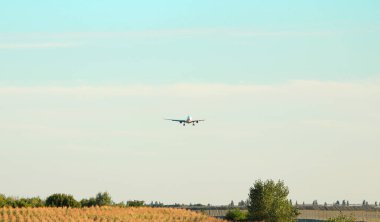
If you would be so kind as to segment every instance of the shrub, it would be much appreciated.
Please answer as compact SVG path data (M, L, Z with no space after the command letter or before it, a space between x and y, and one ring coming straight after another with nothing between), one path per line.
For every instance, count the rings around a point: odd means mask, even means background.
M250 188L248 203L249 216L251 220L258 221L274 222L281 221L285 222L290 221L295 221L298 214L297 209L291 205L287 198L289 192L287 188L282 181L278 181L277 183L272 180L268 180L264 182L259 180L254 183L254 186Z
M239 220L246 220L247 218L247 213L242 211L238 208L234 208L234 209L229 210L227 213L225 218L228 220L238 221Z
M338 216L333 218L329 218L326 222L354 222L357 220L352 216L348 216L341 214Z
M0 208L5 207L21 208L22 207L40 207L44 206L44 202L39 197L27 198L22 198L20 199L12 197L7 197L4 195L0 194Z
M46 206L55 207L80 207L80 203L76 201L72 195L62 194L53 194L46 199Z
M105 206L112 205L112 201L111 197L108 192L102 192L104 193L99 193L97 194L95 199L96 203L96 205L101 206Z
M95 198L91 198L89 199L83 199L80 201L80 205L83 207L89 207L96 206L97 204Z
M7 201L5 195L1 194L0 195L0 208L5 207L7 205Z
M127 202L126 206L131 207L139 207L144 206L144 201L132 200L134 201L127 201Z

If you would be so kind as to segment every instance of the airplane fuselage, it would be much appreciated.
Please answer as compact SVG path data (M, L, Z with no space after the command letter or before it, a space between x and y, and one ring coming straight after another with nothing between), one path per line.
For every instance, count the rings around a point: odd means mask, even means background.
M177 122L185 126L186 124L190 124L195 125L195 123L199 123L200 121L204 121L202 118L201 120L197 119L193 120L191 116L187 116L187 118L185 119L167 119L165 120L169 120Z
M186 120L186 123L191 123L192 121L192 120L191 116L188 116Z

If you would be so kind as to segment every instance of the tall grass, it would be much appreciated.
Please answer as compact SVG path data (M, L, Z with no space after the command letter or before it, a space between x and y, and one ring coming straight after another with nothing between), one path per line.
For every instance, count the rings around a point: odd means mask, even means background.
M94 221L99 222L122 222L126 221L131 222L173 222L178 221L187 222L221 222L222 220L214 218L196 212L180 209L158 208L138 207L140 208L103 207L93 207L89 208L0 208L0 222L56 222L54 221L63 222L90 222Z
M330 218L336 217L340 215L352 216L352 217L356 218L357 221L376 222L380 222L380 211L354 211L349 210L345 211L322 210L300 210L300 214L301 213L298 217L298 219L311 219L322 220L326 220Z

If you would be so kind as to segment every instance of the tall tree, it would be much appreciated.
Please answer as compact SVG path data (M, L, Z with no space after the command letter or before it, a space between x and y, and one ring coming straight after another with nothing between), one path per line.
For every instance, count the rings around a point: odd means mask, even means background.
M255 221L278 222L286 222L295 221L298 214L297 209L291 205L287 198L289 192L288 187L286 187L283 181L274 182L273 180L268 180L264 182L258 179L250 189L248 203L249 218Z
M96 201L96 205L101 206L112 205L112 200L110 194L107 192L102 192L104 193L99 193L97 194L95 199Z
M46 206L55 207L80 207L80 203L76 201L72 195L62 194L53 194L46 199Z

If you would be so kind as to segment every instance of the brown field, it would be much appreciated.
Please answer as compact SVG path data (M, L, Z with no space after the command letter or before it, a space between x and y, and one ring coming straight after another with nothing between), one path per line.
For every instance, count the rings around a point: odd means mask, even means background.
M342 214L349 216L353 216L356 220L356 221L375 222L380 222L380 211L340 211L320 210L300 210L300 214L297 219L309 219L326 220L332 217L336 217Z
M213 218L196 212L180 209L158 208L149 208L145 207L137 208L103 207L94 207L90 208L14 208L0 208L0 222L50 222L54 221L71 222L85 222L89 221L106 222L122 222L126 221L135 222L146 222L150 221L155 222L155 221L160 222L188 221L195 222L221 222L224 220Z

